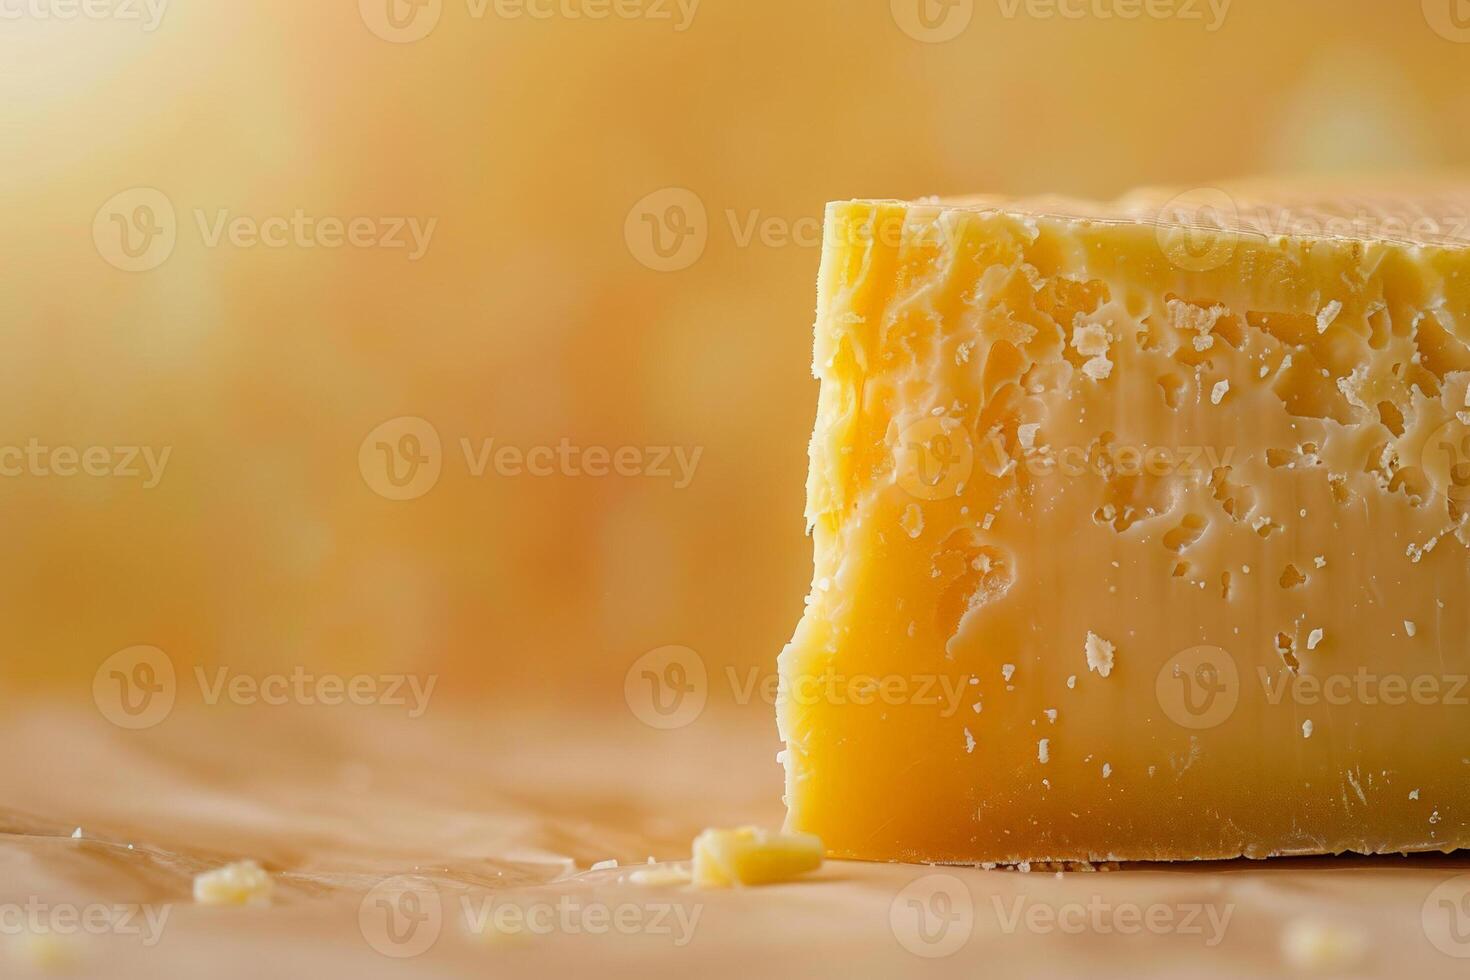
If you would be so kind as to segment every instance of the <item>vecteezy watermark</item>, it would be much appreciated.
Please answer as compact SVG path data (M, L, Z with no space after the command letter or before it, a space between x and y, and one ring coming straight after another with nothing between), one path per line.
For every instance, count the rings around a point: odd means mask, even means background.
M683 948L692 941L703 912L703 905L664 901L607 903L563 894L553 899L540 900L461 897L460 901L466 929L470 934L482 937L500 937L566 935L593 935L649 936L667 938L674 948Z
M1090 475L1106 478L1150 476L1160 478L1174 476L1203 480L1221 467L1228 467L1236 456L1236 447L1200 445L1165 446L1096 441L1086 445L1051 445L1040 435L1040 423L1021 426L1014 440L998 431L988 432L978 443L963 422L950 417L927 415L901 429L893 449L896 480L905 491L922 500L944 500L962 494L977 464L997 478L1021 470L1036 480L1057 476L1072 479Z
M499 443L496 437L461 437L458 441L467 477L481 479L492 475L501 479L610 478L659 480L669 482L677 490L687 489L693 482L703 455L703 446L645 445L580 445L565 437L554 444L523 446ZM424 497L437 484L444 466L443 443L436 428L426 420L412 415L388 420L374 428L360 444L358 458L360 472L367 486L382 497L399 502Z
M625 243L635 259L649 269L660 272L682 271L694 265L704 254L709 238L708 214L702 198L687 188L669 187L656 190L643 197L630 208L624 226Z
M371 948L385 957L404 959L421 955L433 947L441 935L444 923L444 912L442 896L432 882L425 878L413 876L398 876L386 879L369 890L359 904L358 921L360 932Z
M1470 43L1470 3L1465 0L1421 0L1424 15L1427 22L1434 32L1447 40L1457 43Z
M905 34L917 41L928 43L942 43L953 40L965 32L974 17L976 0L890 0L890 9L894 21Z
M918 957L932 959L948 957L962 949L970 940L975 924L975 910L973 898L964 882L954 875L937 873L925 875L912 881L899 892L890 904L889 921L891 932L902 948Z
M177 694L177 677L173 662L160 648L140 645L121 650L108 657L98 668L93 677L93 699L102 715L113 724L125 729L136 730L151 728L165 720L173 710Z
M122 903L113 904L97 903L84 904L50 903L31 895L24 903L8 902L0 903L0 935L12 937L25 936L72 936L79 935L137 937L144 948L152 948L159 942L173 908L170 904L157 905Z
M1234 198L1226 192L1217 188L1203 187L1188 190L1172 198L1161 207L1155 217L1155 233L1159 246L1170 262L1180 269L1191 272L1207 272L1223 266L1233 258L1239 239L1240 214Z
M1168 718L1182 727L1193 730L1211 729L1227 723L1248 693L1266 707L1364 706L1369 707L1429 706L1470 707L1470 675L1381 673L1360 666L1350 672L1306 672L1295 655L1295 640L1283 636L1276 641L1283 664L1275 669L1258 665L1255 669L1256 688L1249 687L1230 651L1216 645L1198 645L1179 652L1165 662L1156 675L1155 697ZM1309 651L1320 645L1324 636L1317 634L1306 643Z
M1207 33L1214 33L1224 25L1233 0L995 0L1002 17L1010 21L1022 16L1038 20L1102 20L1137 21L1141 20L1174 21L1201 25Z
M1257 675L1265 700L1273 706L1285 703L1308 707L1321 705L1334 706L1362 705L1395 707L1408 705L1470 707L1470 674L1382 674L1360 667L1351 673L1304 674L1283 667L1274 671L1258 666Z
M192 223L201 244L208 249L230 248L240 250L266 249L335 250L342 249L404 251L408 262L420 261L429 250L439 219L414 216L319 215L298 207L287 212L267 215L238 214L227 208L193 208ZM155 270L169 259L177 244L181 224L171 199L155 188L140 187L122 191L103 204L94 217L93 240L99 255L112 266L131 273Z
M791 678L783 690L780 686L778 675L750 667L741 678L734 667L726 667L725 674L737 704L747 705L757 698L770 706L783 699L799 706L828 705L836 707L883 707L916 706L938 709L936 715L945 719L954 717L966 702L965 694L971 686L972 676L967 674L847 674L828 667L816 673L804 674Z
M1422 239L1447 239L1454 242L1470 243L1470 211L1446 211L1442 213L1399 214L1366 210L1331 214L1290 209L1249 208L1238 212L1242 229L1267 238L1287 237L1369 239L1377 238L1416 241Z
M314 671L300 665L285 672L247 673L225 666L210 668L195 666L190 675L203 705L212 707L224 703L240 706L341 706L403 708L410 719L420 719L427 710L439 676L389 673L348 675ZM177 703L181 687L173 659L154 646L133 646L113 654L99 666L92 680L93 700L103 717L121 728L137 730L155 727L168 718Z
M1460 418L1451 418L1438 427L1425 442L1421 457L1421 467L1433 487L1453 504L1462 509L1470 509L1470 425Z
M970 674L848 674L829 668L791 678L783 690L778 674L753 666L742 671L733 666L725 666L722 676L734 703L743 707L758 701L769 706L783 700L800 706L823 705L855 708L913 706L937 709L938 717L952 719L967 702L966 694L976 682ZM711 676L702 656L686 646L664 646L645 654L633 663L624 676L624 698L634 716L651 727L665 730L685 727L699 718L710 696Z
M1421 923L1425 936L1437 950L1447 956L1462 959L1470 958L1470 874L1462 874L1444 881L1435 887L1426 898L1421 909Z
M1461 210L1408 214L1383 213L1362 209L1348 214L1258 206L1243 207L1227 192L1216 187L1192 188L1168 200L1153 216L1158 244L1171 263L1188 272L1209 272L1233 260L1244 235L1262 242L1285 238L1330 239L1379 239L1410 242L1427 241L1470 244L1470 211ZM1470 0L1456 0L1464 4L1470 13Z
M608 903L565 894L550 898L461 895L458 904L464 933L486 939L557 935L606 935L666 937L676 949L686 947L693 939L703 912L703 905L664 901ZM369 890L358 905L359 930L370 947L387 958L406 959L420 956L432 949L442 935L448 915L444 898L432 880L407 874L386 879Z
M154 489L161 481L173 450L173 446L101 446L45 445L33 436L23 445L0 445L0 479L85 477L141 480L143 489Z
M974 446L968 431L960 421L947 417L927 416L903 429L895 450L898 484L917 499L929 501L947 499L958 495L969 482L974 463Z
M671 645L658 648L645 653L632 663L625 674L624 687L625 701L636 718L650 727L661 730L679 729L693 723L705 709L709 694L708 672L703 657L688 647Z
M366 484L372 491L389 500L402 501L417 499L432 490L440 478L443 464L442 444L436 428L426 420L411 416L401 416L382 423L369 432L359 447L359 469Z
M1241 693L1239 670L1233 657L1223 648L1210 645L1199 645L1181 651L1162 665L1156 676L1156 698L1164 713L1177 724L1187 729L1200 730L1217 727L1229 719L1239 702Z
M474 22L492 18L507 21L525 20L539 22L554 20L599 22L612 20L668 23L676 33L683 33L691 27L702 0L463 0L465 15ZM391 43L403 44L417 42L429 36L439 24L444 12L445 0L359 0L359 9L363 22L374 35Z
M632 257L645 267L657 272L680 272L699 262L717 230L737 249L764 248L847 249L877 246L892 249L919 242L931 243L953 251L974 227L975 215L934 209L932 215L915 210L876 214L866 221L826 223L820 214L790 216L769 213L761 208L724 208L716 221L701 196L685 187L665 187L645 195L629 209L624 222L624 241Z
M1198 938L1206 948L1214 948L1224 940L1235 909L1234 903L1159 902L1143 903L1113 901L1093 894L1085 901L1050 902L1019 894L1008 901L999 895L991 895L991 906L1001 931L1008 935L1023 932L1038 935L1067 934L1183 936Z
M42 22L113 21L138 23L144 33L151 33L159 29L171 0L0 0L0 21L17 21L28 20Z

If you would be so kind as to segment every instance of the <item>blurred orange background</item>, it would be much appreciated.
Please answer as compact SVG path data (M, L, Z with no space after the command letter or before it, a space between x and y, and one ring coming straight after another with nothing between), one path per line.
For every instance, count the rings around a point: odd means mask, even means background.
M343 0L200 3L113 0L113 14L62 19L41 0L0 0L0 330L0 501L9 558L0 570L9 682L90 692L94 670L116 650L148 643L188 667L437 673L439 698L569 701L622 709L624 673L645 651L675 643L698 651L713 674L771 669L800 612L811 569L802 516L806 445L817 394L808 363L820 216L828 199L1054 191L1107 197L1142 183L1190 186L1244 173L1455 167L1470 163L1465 107L1470 31L1451 18L1455 2L1124 0L892 0ZM507 454L476 475L476 458L490 448L625 447L623 474L563 457L538 476ZM107 475L65 475L67 454L24 455L27 447L107 448Z

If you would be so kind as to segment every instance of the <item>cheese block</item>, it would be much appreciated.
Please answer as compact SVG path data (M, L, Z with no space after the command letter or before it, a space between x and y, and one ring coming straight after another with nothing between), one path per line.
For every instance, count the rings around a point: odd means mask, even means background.
M816 569L804 616L780 660L779 726L784 739L789 830L819 834L834 857L931 862L1107 861L1447 850L1470 845L1470 529L1470 249L1462 239L1470 186L1444 180L1395 185L1253 183L1191 192L1143 191L1107 205L1069 200L849 201L828 206L813 365L821 386L806 496Z

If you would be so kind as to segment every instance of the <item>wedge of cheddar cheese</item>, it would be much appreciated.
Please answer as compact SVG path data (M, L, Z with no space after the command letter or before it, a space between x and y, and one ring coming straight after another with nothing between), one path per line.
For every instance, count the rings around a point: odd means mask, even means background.
M819 834L834 857L935 862L1105 861L1444 850L1470 845L1470 250L1470 185L1444 181L1398 186L1249 184L1187 193L1141 192L1107 206L1069 200L851 201L828 207L813 366L821 388L807 492L816 571L803 619L780 659L779 723L786 747L788 830Z

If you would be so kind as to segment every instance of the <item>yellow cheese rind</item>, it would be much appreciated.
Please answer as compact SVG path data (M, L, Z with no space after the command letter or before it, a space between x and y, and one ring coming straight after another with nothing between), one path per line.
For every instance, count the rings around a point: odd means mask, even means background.
M819 834L834 857L923 861L1133 860L1439 850L1470 846L1469 575L1465 518L1470 502L1470 250L1445 231L1470 202L1460 185L1440 185L1414 203L1408 190L1286 196L1261 185L1224 193L1235 217L1181 220L1168 192L1145 192L1114 205L978 200L947 205L852 201L828 207L813 364L820 385L806 512L814 540L814 583L802 621L780 659L779 721L786 744L788 829Z

